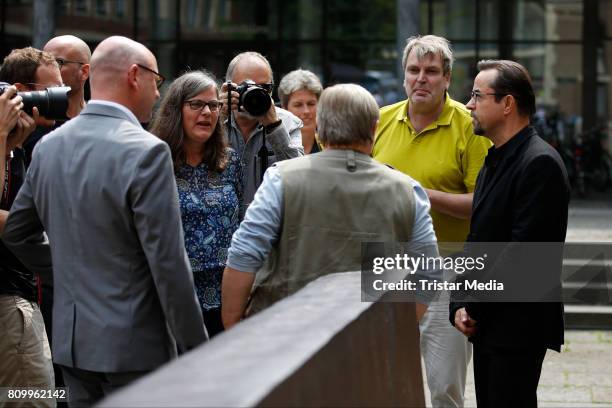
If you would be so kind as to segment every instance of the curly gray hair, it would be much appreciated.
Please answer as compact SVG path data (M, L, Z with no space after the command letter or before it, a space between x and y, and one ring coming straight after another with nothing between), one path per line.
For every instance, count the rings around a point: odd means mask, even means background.
M291 95L295 92L301 90L306 90L311 92L319 99L322 92L323 88L319 79L313 72L301 69L297 69L288 73L281 79L278 90L278 94L281 102L281 107L287 108Z

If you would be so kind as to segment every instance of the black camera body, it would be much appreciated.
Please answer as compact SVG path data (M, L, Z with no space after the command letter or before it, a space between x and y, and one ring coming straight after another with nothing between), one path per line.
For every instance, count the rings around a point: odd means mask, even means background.
M63 85L62 87L49 87L44 90L38 91L33 91L17 92L17 95L21 96L23 101L23 106L22 110L32 116L33 107L37 107L40 115L51 120L60 120L67 119L66 112L68 108L68 93L72 88ZM0 82L0 96L10 84L4 82Z
M264 115L270 108L272 104L271 97L266 89L258 85L253 80L245 80L234 89L239 93L238 111L245 111L252 116L257 117Z

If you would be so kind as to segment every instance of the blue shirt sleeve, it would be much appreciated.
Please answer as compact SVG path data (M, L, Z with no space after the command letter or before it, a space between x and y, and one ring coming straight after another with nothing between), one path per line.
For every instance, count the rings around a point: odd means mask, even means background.
M277 166L272 166L265 172L263 180L245 214L244 219L232 238L231 245L228 251L227 266L240 271L254 273L261 267L271 251L274 244L278 241L279 237L282 215L282 204L283 200L281 176Z

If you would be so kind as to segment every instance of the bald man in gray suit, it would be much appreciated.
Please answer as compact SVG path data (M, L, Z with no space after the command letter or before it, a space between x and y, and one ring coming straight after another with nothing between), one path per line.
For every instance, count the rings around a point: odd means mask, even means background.
M69 405L74 406L91 405L109 393L170 360L180 351L186 351L207 340L207 335L195 294L192 275L184 245L177 194L169 148L165 143L143 129L139 122L148 122L162 81L154 55L143 45L123 37L110 37L100 43L91 59L91 83L92 99L79 116L43 138L35 150L27 176L8 218L3 240L28 268L41 274L51 273L51 254L53 261L54 298L53 313L53 359L61 366L69 392ZM44 238L43 229L48 234L48 244Z

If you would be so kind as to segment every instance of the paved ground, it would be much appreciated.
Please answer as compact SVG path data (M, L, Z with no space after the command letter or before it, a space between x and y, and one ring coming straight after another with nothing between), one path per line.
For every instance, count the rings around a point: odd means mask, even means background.
M539 406L544 407L612 407L612 332L590 331L566 331L566 342L561 353L548 351L544 362L538 393ZM466 398L466 407L475 407L476 403L473 382L472 369L470 365Z
M544 363L538 393L539 407L612 407L612 331L566 331L566 341L561 353L548 351ZM599 242L612 241L612 194L602 194L587 200L573 200L570 209L567 242ZM466 392L466 407L476 407L472 370L471 365L468 370L468 382ZM426 397L429 402L429 396L426 389Z

